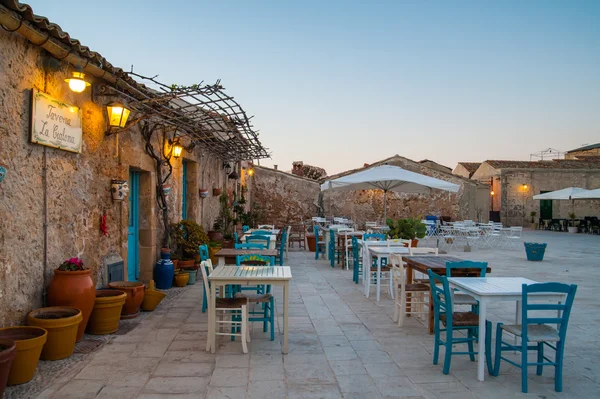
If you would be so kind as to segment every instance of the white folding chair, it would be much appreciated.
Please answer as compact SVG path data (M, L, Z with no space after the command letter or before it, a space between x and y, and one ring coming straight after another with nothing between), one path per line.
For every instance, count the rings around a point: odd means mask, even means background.
M521 235L523 227L521 226L512 226L507 232L504 243L503 248L508 248L519 249L522 243L522 239Z

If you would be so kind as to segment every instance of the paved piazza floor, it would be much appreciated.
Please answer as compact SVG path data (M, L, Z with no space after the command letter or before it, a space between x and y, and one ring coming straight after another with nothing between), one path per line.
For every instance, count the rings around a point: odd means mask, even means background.
M503 398L522 397L545 398L600 398L600 236L546 232L524 232L525 241L548 242L545 260L537 263L525 261L525 250L475 249L470 253L454 250L450 254L467 259L488 261L493 270L492 276L521 276L540 281L557 281L579 284L568 333L564 372L564 393L554 392L553 368L548 367L541 378L531 368L528 395L521 394L519 370L504 363L500 377L486 376L486 382L476 381L476 365L463 356L454 356L450 375L442 375L441 366L432 365L433 340L422 321L411 317L401 329L392 321L393 305L384 290L381 303L365 298L359 286L352 283L351 272L331 267L324 260L314 261L314 255L304 252L291 252L289 260L294 278L291 285L289 355L281 355L279 339L271 343L256 325L249 354L242 355L240 342L222 341L216 355L204 352L208 317L201 312L201 284L196 284L176 299L142 320L137 327L126 335L112 337L104 347L90 356L76 369L56 379L39 397L44 398L286 398ZM503 303L489 306L488 320L509 322L514 318L515 304ZM281 300L281 290L275 290L277 300Z

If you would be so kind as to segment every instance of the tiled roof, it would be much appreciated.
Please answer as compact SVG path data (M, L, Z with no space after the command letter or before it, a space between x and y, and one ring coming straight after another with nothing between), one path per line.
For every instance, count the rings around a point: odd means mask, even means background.
M585 146L568 151L566 152L568 153L580 151L584 151L593 149L600 148L600 143L595 143L597 144L593 144Z
M81 44L79 40L73 38L57 24L51 22L44 16L35 15L31 7L16 0L0 0L1 4L8 9L13 11L20 15L23 19L41 31L47 33L49 38L55 39L66 45L73 52L90 63L95 65L107 72L112 74L125 81L130 85L139 89L146 89L146 86L137 82L125 73L121 68L115 67L110 63L100 54Z
M459 162L458 164L463 166L470 174L474 173L479 167L481 164L481 162Z
M530 169L600 169L600 162L584 160L564 160L541 161L514 161L490 160L484 161L495 169L511 168Z

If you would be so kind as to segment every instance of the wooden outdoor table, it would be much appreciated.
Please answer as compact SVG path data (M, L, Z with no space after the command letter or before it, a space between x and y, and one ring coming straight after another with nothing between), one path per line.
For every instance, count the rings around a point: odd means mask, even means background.
M289 283L292 278L291 269L289 266L221 266L214 269L214 271L208 276L208 280L212 282L209 311L210 325L215 326L215 320L216 292L217 286L236 285L278 285L283 287L283 328L284 332L282 353L288 353L288 319ZM209 333L211 352L215 353L215 341L216 339L214 327Z
M417 271L426 275L427 275L427 270L431 270L435 273L441 276L446 276L446 262L459 262L464 260L453 256L442 255L440 256L403 256L403 259L406 263L408 267L407 274L407 284L413 283L413 271ZM479 272L468 268L463 269L453 269L452 271L453 277L479 277ZM434 315L433 298L430 296L429 323L429 333L433 335L434 327ZM407 298L407 310L410 310L410 298ZM490 273L492 268L488 267L485 273Z
M234 258L239 255L254 255L273 256L277 256L277 249L240 249L228 248L224 248L215 254L218 258L218 266L223 266L227 263L225 258ZM235 261L228 263L231 264L235 264Z

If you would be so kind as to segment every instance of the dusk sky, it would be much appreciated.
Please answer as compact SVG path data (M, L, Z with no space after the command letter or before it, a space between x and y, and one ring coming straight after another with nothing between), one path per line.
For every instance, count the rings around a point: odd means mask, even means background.
M70 2L45 0L25 0L38 15L44 15L116 66L145 75L157 75L165 83L186 85L219 80L251 116L263 143L274 155L260 164L289 170L294 160L323 167L331 174L398 154L416 160L431 159L453 168L458 161L480 161L488 159L529 160L529 154L550 147L565 151L586 144L600 142L600 1L395 1L165 1L115 0Z

